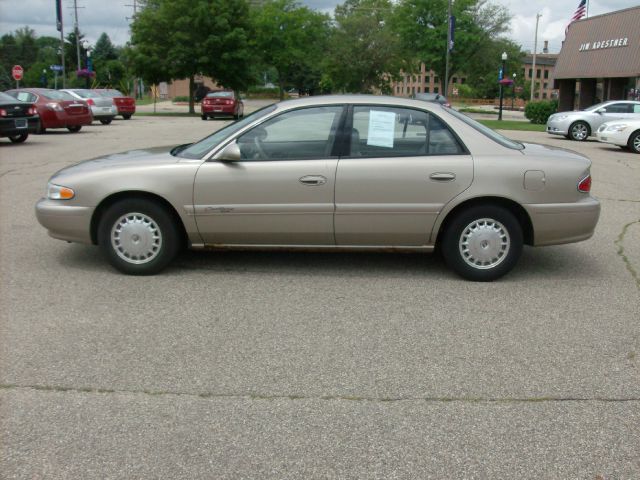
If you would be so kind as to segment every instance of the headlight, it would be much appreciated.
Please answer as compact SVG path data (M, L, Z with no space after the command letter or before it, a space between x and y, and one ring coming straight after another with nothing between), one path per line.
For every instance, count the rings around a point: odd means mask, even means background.
M55 200L66 200L74 198L75 194L74 191L70 188L49 183L47 187L47 198Z
M620 132L625 130L629 126L626 124L612 124L614 125L609 125L605 130L605 131L612 132Z
M555 120L563 120L569 117L567 116L569 115L557 115L559 116L555 117Z

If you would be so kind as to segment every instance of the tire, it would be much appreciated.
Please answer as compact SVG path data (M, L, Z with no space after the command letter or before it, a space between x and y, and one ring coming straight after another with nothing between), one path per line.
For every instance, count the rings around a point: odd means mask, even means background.
M24 133L22 134L11 136L9 136L10 141L13 143L22 143L26 141L28 137L29 134L28 133Z
M129 120L131 118L132 114L124 114L122 115L124 120Z
M74 126L70 126L66 128L70 131L70 132L75 133L79 132L81 130L82 126L78 125Z
M46 133L46 129L41 121L39 124L38 128L36 132L38 134L42 134Z
M202 114L201 117L202 120L205 121L208 119L207 115Z
M637 131L631 134L628 143L628 148L633 152L637 154L640 154L640 130Z
M523 245L523 237L522 228L513 214L508 210L502 207L491 205L484 206L480 205L466 209L455 216L447 226L441 241L441 251L446 263L459 275L468 280L485 282L496 280L510 271L516 264L521 254Z
M575 121L569 128L569 135L572 140L577 141L586 141L588 137L589 137L591 133L589 125L585 122L581 121Z
M154 202L143 199L124 199L115 203L105 212L100 221L98 229L98 243L110 264L122 273L133 275L152 275L160 272L171 262L178 252L182 243L178 228L172 215L162 206Z
M113 119L111 118L107 118L109 119L100 119L100 123L104 125L108 125L111 124Z

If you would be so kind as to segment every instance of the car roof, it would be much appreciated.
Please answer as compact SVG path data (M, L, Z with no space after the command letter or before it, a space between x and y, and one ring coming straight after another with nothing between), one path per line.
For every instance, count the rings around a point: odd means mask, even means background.
M375 105L387 106L408 107L431 110L441 108L443 108L441 104L433 102L427 102L420 100L381 95L353 94L346 94L342 95L325 95L305 97L295 99L287 100L277 103L278 109L286 109L298 107L320 105L343 104L352 104Z

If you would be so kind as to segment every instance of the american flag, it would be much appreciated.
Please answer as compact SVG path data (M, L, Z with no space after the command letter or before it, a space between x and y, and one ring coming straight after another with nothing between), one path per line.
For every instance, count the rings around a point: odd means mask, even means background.
M565 36L567 35L570 24L574 22L575 21L579 20L585 16L587 8L587 0L580 0L579 4L575 12L571 18L570 21L565 30Z

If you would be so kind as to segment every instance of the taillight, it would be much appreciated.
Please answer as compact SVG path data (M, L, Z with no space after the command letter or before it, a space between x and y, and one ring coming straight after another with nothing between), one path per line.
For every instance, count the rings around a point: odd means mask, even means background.
M46 104L46 107L51 110L56 111L60 111L58 112L64 111L64 109L59 103L53 102L51 102Z
M94 99L90 98L86 100L86 103L89 105L95 105Z
M36 107L30 107L28 110L28 115L36 115L38 114L37 109Z
M227 100L226 103L228 105L233 105L234 101L232 100Z
M592 183L592 179L590 174L589 174L581 180L580 181L577 187L579 192L588 193L590 192Z
M7 111L4 109L0 109L0 116L2 117L6 117L7 115Z

